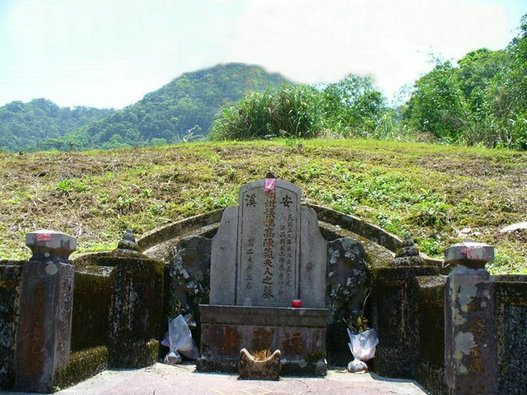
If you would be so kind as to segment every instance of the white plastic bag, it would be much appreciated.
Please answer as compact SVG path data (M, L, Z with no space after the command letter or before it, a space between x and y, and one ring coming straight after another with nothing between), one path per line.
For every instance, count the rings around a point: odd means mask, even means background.
M169 322L169 330L162 342L162 345L169 347L170 351L165 358L164 362L170 364L181 363L181 358L180 354L190 359L197 359L199 356L199 351L194 341L186 320L182 315L179 315Z
M172 365L178 364L182 362L182 358L180 354L179 353L170 351L165 357L163 361L165 364Z
M349 328L347 329L350 340L348 344L351 352L354 358L355 359L348 364L348 371L354 372L367 370L367 365L363 362L373 358L375 354L376 346L379 341L374 329L370 329L360 333L353 333Z

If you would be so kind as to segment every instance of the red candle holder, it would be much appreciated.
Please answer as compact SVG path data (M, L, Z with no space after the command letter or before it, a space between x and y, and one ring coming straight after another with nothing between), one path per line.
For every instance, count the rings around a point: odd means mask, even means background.
M291 302L291 306L297 308L303 307L302 306L302 301L299 299L293 299Z

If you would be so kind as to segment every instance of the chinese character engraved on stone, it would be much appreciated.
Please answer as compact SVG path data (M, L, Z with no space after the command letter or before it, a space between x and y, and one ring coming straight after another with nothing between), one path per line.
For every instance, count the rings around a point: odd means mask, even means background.
M286 274L285 283L286 286L292 286L292 281L293 264L292 266L293 256L292 244L293 236L294 219L292 215L293 214L289 214L287 218L287 226L286 241L287 241L285 257L286 257L286 266L285 270Z
M275 220L276 198L274 191L274 181L272 184L272 192L267 190L267 183L266 186L266 191L267 193L265 203L264 238L263 242L265 262L264 263L265 270L262 282L263 286L263 299L271 299L275 297L272 292L273 280L273 270L272 272L274 257L273 250L274 246L275 228Z
M281 203L284 207L288 207L289 208L293 202L292 198L288 195L286 194L282 199Z
M256 198L256 194L252 193L254 194L246 195L245 194L245 199L246 207L256 207L257 205Z
M274 298L274 297L272 293L272 285L269 285L265 284L264 286L263 297L265 299L270 299Z
M253 277L252 278L253 267L253 263L254 245L255 241L254 238L249 238L247 241L248 247L246 253L247 266L246 271L246 289L252 289Z

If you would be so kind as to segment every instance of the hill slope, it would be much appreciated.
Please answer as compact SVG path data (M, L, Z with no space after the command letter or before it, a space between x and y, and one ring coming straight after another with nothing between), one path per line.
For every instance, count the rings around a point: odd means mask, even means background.
M218 65L212 68L184 74L156 91L147 94L142 100L106 118L79 129L63 138L54 148L65 150L69 145L69 141L74 142L77 148L114 148L133 145L151 145L172 143L184 140L198 140L206 137L214 117L222 106L229 105L241 99L247 91L264 89L268 87L274 87L290 82L278 74L270 74L258 66L231 63L224 65Z
M185 217L236 204L239 185L264 177L269 169L281 178L302 187L304 201L330 207L346 213L351 213L401 236L408 232L416 238L422 251L430 255L441 257L444 249L461 239L459 232L464 228L471 228L468 237L497 246L498 258L491 268L495 272L527 272L527 233L504 234L498 231L506 225L526 221L527 205L527 153L488 149L364 140L311 140L307 141L280 140L264 142L180 144L168 147L68 153L0 154L0 219L0 259L28 257L29 251L24 245L24 233L41 228L61 230L78 237L80 251L114 248L124 229L131 228L139 235L162 225Z
M52 144L54 139L59 138L82 126L111 115L116 110L108 109L99 109L87 107L76 107L72 109L68 107L60 107L48 100L40 98L26 103L15 101L0 107L0 150L14 151L30 149L35 146L40 146L42 150L47 147L41 143L48 138Z

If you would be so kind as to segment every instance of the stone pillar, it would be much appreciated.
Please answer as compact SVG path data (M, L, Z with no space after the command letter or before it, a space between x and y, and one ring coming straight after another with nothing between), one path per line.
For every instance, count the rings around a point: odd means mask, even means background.
M16 355L15 388L19 391L52 392L54 375L57 370L65 368L69 360L74 277L74 267L68 262L68 257L76 248L76 239L61 232L40 230L26 235L26 244L32 251L33 255L29 262L24 263L22 271L22 287L20 303L19 329Z
M493 279L484 267L486 263L494 258L494 247L468 240L454 245L445 251L445 264L458 265L448 276L445 292L445 375L449 393L454 394L497 394L497 355L496 330L494 308L494 288Z

